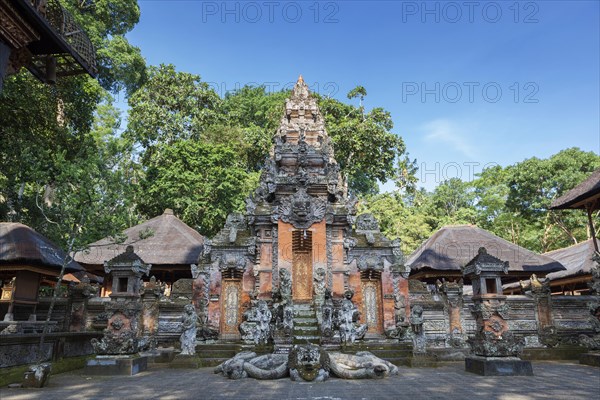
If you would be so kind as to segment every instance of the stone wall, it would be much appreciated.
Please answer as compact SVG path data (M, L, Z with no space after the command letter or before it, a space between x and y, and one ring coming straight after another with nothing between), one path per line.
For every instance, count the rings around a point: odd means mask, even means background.
M592 300L591 296L552 296L546 301L540 303L539 299L532 296L522 295L508 295L506 301L509 307L509 327L516 335L524 338L526 348L553 347L563 345L578 345L578 338L580 334L593 335L593 330L587 303ZM459 319L464 339L475 334L476 324L470 309L473 303L470 295L462 296L463 305L460 309L460 315L451 315L452 311L443 295L430 287L427 292L418 290L411 292L410 299L411 308L418 304L423 307L424 322L423 326L427 340L427 348L467 348L461 345L460 341L451 342L451 317L455 320Z
M41 361L57 360L63 358L89 355L94 354L90 343L91 339L101 337L100 333L91 332L81 333L70 333L62 332L60 333L50 333L46 335L44 347L43 346ZM11 335L2 335L0 342L0 365L3 367L10 367L38 362L40 358L40 350L39 346L40 338L40 334L15 334Z

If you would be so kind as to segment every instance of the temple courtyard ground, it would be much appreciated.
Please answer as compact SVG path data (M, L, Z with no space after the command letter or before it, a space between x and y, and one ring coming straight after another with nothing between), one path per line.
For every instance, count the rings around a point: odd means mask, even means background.
M86 376L82 370L52 376L49 385L42 389L18 389L0 388L0 400L23 400L42 399L46 400L93 399L286 399L306 400L311 399L327 400L344 399L429 399L482 399L519 400L552 399L587 400L600 399L600 368L564 362L533 362L534 377L484 377L464 372L464 363L450 363L438 368L414 368L400 367L399 375L381 380L345 380L333 378L323 383L300 383L285 379L273 381L260 381L249 379L234 381L213 373L213 368L193 369L171 369L154 365L147 371L131 377L98 377Z

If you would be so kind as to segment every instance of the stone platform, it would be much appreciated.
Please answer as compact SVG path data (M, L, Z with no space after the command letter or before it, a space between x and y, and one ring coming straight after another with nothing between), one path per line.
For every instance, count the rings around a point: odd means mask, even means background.
M84 369L85 373L91 375L124 375L131 376L147 370L148 358L144 356L135 355L133 356L120 356L96 356L95 358L88 360Z
M590 353L585 353L581 354L579 360L580 364L590 365L591 366L600 367L600 352L588 352Z
M530 361L523 360L516 357L488 357L470 356L465 358L465 371L485 376L533 376L533 369Z

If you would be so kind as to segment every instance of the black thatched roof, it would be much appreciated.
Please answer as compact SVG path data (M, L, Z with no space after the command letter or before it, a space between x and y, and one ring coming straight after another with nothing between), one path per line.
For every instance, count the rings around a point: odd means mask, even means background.
M27 226L19 223L0 223L0 265L5 264L30 264L45 267L49 267L58 274L67 254L48 239ZM71 272L86 271L77 262L71 261L66 268L66 272Z
M600 209L600 168L591 174L592 175L562 196L554 200L551 205L550 209L586 209L588 204L592 203L592 210Z
M122 243L114 244L111 238L105 238L91 244L88 251L80 252L75 255L75 260L84 265L101 265L105 262L125 252L128 245L132 245L135 252L145 263L151 264L155 267L162 265L189 265L198 261L198 257L202 249L204 238L201 234L187 225L173 214L172 210L167 209L164 213L143 223L127 229L123 232L128 238Z
M546 276L551 280L554 280L581 275L591 274L591 268L595 263L592 259L594 252L594 246L591 238L588 240L566 248L560 249L543 254L554 259L562 264L567 270L550 273Z
M413 273L428 269L438 271L458 272L471 260L477 255L479 247L485 247L489 254L503 261L509 261L509 273L528 273L547 273L566 269L560 263L544 255L540 255L503 239L481 228L471 225L457 225L443 227L432 235L421 247L411 254L407 261Z

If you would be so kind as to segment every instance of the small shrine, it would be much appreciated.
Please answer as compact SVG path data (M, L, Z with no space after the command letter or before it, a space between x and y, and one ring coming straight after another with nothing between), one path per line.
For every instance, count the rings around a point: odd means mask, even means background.
M517 338L510 330L508 322L509 316L509 307L506 301L506 296L502 294L501 276L508 273L508 262L504 262L488 253L485 248L481 246L476 257L471 260L463 269L463 276L471 282L473 290L473 303L471 311L476 321L476 334L468 340L474 355L465 358L465 365L466 371L484 375L533 375L531 363L520 359L519 357L524 345L522 338Z
M101 340L92 339L92 345L97 357L87 362L86 371L95 374L120 374L133 375L146 369L147 365L146 357L139 356L139 352L146 349L152 345L152 337L144 336L143 317L143 303L140 293L142 289L142 276L150 273L151 265L145 263L133 250L133 246L128 246L125 252L118 255L105 263L105 272L112 277L112 292L110 296L110 301L105 304L105 311L109 317L106 329Z
M205 240L198 264L192 267L194 303L201 320L200 332L212 332L221 339L240 339L249 343L289 344L299 342L351 344L365 337L398 336L397 317L403 297L407 297L407 278L410 271L405 267L400 242L387 239L380 231L377 221L371 214L356 215L356 198L348 194L346 183L335 160L332 142L326 131L324 117L301 76L287 100L271 153L264 166L258 188L246 199L246 212L229 215L223 228L212 240Z

